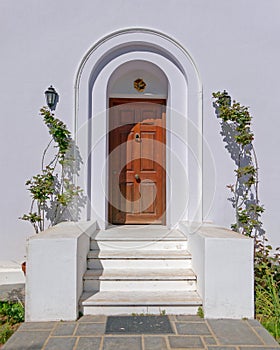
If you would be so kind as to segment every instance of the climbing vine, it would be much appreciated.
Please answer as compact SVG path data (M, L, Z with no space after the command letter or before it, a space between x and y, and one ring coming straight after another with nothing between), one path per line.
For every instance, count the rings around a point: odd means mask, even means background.
M256 154L253 143L254 135L251 129L251 124L252 118L249 112L248 108L235 101L231 104L231 99L227 92L221 92L213 93L213 97L215 98L214 105L216 109L217 116L221 119L221 133L227 145L226 147L230 153L236 165L235 175L236 179L235 183L227 186L231 192L232 196L230 200L235 210L235 221L230 227L235 231L251 237L258 237L263 235L264 231L262 225L261 214L265 211L259 200L258 187L259 182L258 177L258 164Z
M78 165L81 160L77 158L79 154L71 138L71 134L64 123L56 117L47 107L43 107L40 112L44 122L48 129L51 139L43 152L41 163L41 172L30 179L26 182L27 188L31 195L32 200L30 210L28 214L24 214L21 219L29 221L33 226L36 233L45 230L47 220L51 226L63 221L73 219L73 213L77 214L80 205L83 205L84 199L81 188L75 185L73 179L74 175L78 173L79 167ZM48 155L50 159L46 161Z

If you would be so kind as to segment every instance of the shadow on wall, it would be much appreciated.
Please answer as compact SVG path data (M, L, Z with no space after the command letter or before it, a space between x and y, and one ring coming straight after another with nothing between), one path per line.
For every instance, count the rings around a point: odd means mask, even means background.
M77 188L74 188L75 179L79 174L81 167L83 163L81 155L79 149L72 138L70 142L69 148L65 155L65 160L62 172L63 172L61 179L59 177L57 173L54 179L54 187L57 191L56 196L53 196L45 210L46 214L46 218L50 221L52 227L53 226L61 222L68 221L76 221L80 220L81 216L81 210L85 207L87 199L86 198L82 191L77 192ZM72 199L65 206L61 205L58 200L59 196L59 190L64 186L66 190L71 195L75 192Z

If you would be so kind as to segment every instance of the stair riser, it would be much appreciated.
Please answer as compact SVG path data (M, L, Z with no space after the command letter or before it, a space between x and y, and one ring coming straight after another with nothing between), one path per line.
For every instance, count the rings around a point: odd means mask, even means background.
M144 291L142 290L149 291L175 291L173 290L180 291L196 291L197 287L195 281L142 281L144 280L136 281L118 281L110 280L112 281L84 280L84 290L87 292L99 290L97 291Z
M191 259L157 259L153 260L145 259L88 259L88 268L91 269L105 269L103 270L110 269L141 269L158 269L171 268L178 269L182 268L184 269L191 268Z
M196 315L198 310L198 306L170 306L166 305L158 306L148 306L142 305L144 306L85 306L81 307L81 312L85 315L130 315L134 313L137 314L153 314L158 315L163 312L168 315Z
M187 241L130 241L95 241L91 240L91 249L94 250L125 250L129 249L134 250L140 250L140 251L144 250L148 251L153 250L177 250L175 249L182 250L187 250L188 246Z

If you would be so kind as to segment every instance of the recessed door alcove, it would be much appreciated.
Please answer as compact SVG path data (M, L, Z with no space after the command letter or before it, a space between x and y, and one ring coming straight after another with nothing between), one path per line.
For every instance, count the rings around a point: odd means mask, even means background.
M102 39L91 48L82 60L77 75L75 85L75 137L85 163L79 180L81 185L87 188L88 204L85 219L97 219L100 228L106 228L108 224L108 202L109 190L108 186L109 168L108 156L109 108L110 97L120 98L124 97L139 98L166 98L166 226L173 227L181 220L196 221L202 221L202 88L197 70L193 60L187 51L176 41L164 34L149 29L129 29L113 33ZM139 94L133 87L133 81L134 77L141 78L147 83L147 87L143 93ZM130 86L126 85L126 81L130 81Z

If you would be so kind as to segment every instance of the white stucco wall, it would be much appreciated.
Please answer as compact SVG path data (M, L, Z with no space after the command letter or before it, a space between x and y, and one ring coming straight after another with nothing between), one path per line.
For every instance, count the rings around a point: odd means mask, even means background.
M25 306L26 304L25 320L29 322L48 321L61 320L68 321L77 319L79 310L78 303L83 290L83 276L87 268L87 256L90 246L90 239L96 229L96 222L81 222L79 223L61 223L29 239L27 243L26 282L26 289Z
M255 144L259 160L260 172L260 197L266 208L263 220L272 242L280 246L278 211L280 165L278 161L278 134L280 123L277 102L280 94L279 75L280 49L278 44L280 27L279 18L280 2L276 0L257 2L253 0L228 2L222 0L200 1L177 0L132 2L128 0L100 1L85 0L82 5L77 1L62 0L53 4L35 0L16 2L2 0L0 4L1 76L0 96L1 102L1 151L0 260L21 260L25 254L25 238L34 232L28 223L20 221L18 217L29 210L29 197L24 186L25 181L39 170L41 153L48 141L47 132L37 112L45 102L43 92L52 83L61 96L56 112L74 131L74 82L78 67L87 50L103 37L115 31L131 27L140 27L153 29L173 37L191 54L199 70L204 89L203 98L203 132L211 152L204 152L203 174L204 184L204 212L208 214L206 219L227 227L233 221L233 211L227 199L229 194L225 186L233 181L233 165L219 134L219 123L214 114L211 96L212 91L227 89L234 98L249 106L254 117L253 126L256 137ZM212 193L215 188L214 198Z
M203 301L203 307L205 318L235 318L237 319L254 317L254 271L253 267L254 241L252 239L231 231L225 228L207 224L195 228L195 233L191 223L183 222L178 225L180 229L188 238L188 249L192 255L192 266L197 276L197 286L199 294Z

